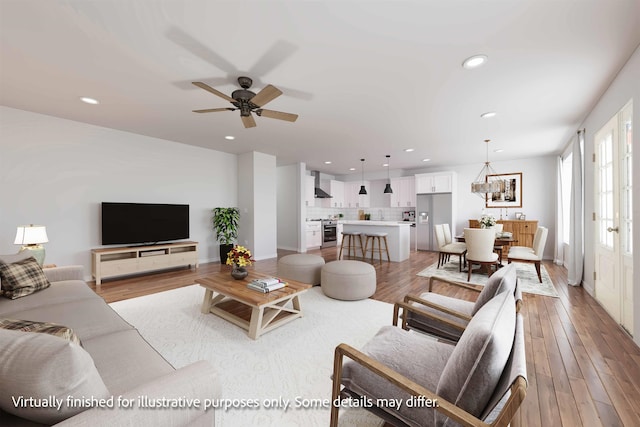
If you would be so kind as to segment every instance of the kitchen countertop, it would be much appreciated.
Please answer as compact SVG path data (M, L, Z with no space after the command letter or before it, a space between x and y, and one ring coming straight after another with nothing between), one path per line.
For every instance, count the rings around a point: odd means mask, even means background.
M408 221L390 221L368 220L345 220L340 222L344 223L342 224L355 225L381 226L397 227L406 226L410 226L412 223Z

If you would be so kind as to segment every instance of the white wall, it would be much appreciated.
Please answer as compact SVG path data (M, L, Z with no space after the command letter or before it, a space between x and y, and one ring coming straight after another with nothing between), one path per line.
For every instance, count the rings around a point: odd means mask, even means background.
M634 153L633 164L634 175L633 180L633 194L637 195L640 188L640 157L639 153L640 141L640 48L638 48L620 72L579 128L585 128L585 255L584 286L592 295L594 290L593 275L595 260L595 246L594 225L591 218L594 210L594 166L591 160L594 150L594 134L632 98L634 102L633 111L633 149ZM634 233L633 231L634 261L635 278L639 274L637 270L640 265L640 232L640 197L635 197L633 211ZM634 320L635 342L640 346L640 313L640 280L634 280L634 305L636 314Z
M306 248L302 250L302 229L300 225L303 221L303 217L304 197L302 197L305 191L305 165L301 163L297 163L292 165L279 167L277 169L277 248L282 249L295 251L306 251Z
M522 181L523 203L522 208L509 208L506 213L504 209L488 208L484 210L499 219L501 215L505 219L514 219L515 212L523 212L529 220L538 220L538 224L550 228L544 254L544 259L553 259L553 244L555 232L556 161L554 155L534 158L490 163L496 172L505 174L522 172ZM444 171L453 171L457 173L457 216L455 226L458 235L468 224L468 220L479 218L485 205L485 200L470 192L470 184L476 178L484 163L480 158L478 164L460 165L443 168L428 168L405 171L405 175Z
M49 241L45 246L47 253L46 262L59 265L84 264L86 277L90 275L90 250L100 246L100 205L101 201L124 202L177 203L190 204L190 239L200 242L199 259L204 262L218 259L218 247L211 225L211 209L217 206L235 206L237 202L237 157L234 155L182 144L0 106L0 253L13 253L19 249L13 243L17 225L33 223L46 225Z
M248 247L256 260L272 258L277 257L277 195L276 191L277 179L276 160L275 156L257 152L252 152L238 155L238 198L241 215L239 233L239 243Z

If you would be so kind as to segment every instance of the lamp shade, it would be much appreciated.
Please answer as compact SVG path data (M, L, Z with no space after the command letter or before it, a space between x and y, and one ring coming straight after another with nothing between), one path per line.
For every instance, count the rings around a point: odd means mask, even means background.
M15 240L13 244L20 245L28 245L39 244L48 242L48 239L46 231L46 227L41 225L35 225L31 224L31 225L18 226Z

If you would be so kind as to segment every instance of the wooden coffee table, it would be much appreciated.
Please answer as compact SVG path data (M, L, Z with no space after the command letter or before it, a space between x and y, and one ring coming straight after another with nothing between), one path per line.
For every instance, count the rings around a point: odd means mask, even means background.
M248 276L243 280L234 280L228 272L215 273L206 278L198 279L198 283L206 289L201 309L201 313L212 313L248 331L249 338L256 339L261 335L284 324L303 316L299 296L312 286L292 280L286 280L288 286L268 293L261 293L247 288L247 284L254 279L273 277L262 273L250 271ZM230 311L227 303L232 300L250 308L251 312L249 321Z

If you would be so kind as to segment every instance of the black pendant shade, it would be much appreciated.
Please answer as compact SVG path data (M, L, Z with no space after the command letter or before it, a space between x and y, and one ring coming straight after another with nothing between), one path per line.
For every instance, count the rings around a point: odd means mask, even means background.
M364 163L365 159L359 159L361 160L362 178L362 184L359 193L359 195L367 195L367 192L364 183Z
M388 182L385 187L384 192L384 194L389 194L393 193L390 182L390 163L389 158L390 160L390 155L386 155L387 161L388 178Z

